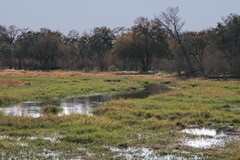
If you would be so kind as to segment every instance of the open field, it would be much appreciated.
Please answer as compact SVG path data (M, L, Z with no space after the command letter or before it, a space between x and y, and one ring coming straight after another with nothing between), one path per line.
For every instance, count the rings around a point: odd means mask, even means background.
M143 159L162 159L166 158L207 159L239 159L240 141L240 80L209 80L198 78L183 80L171 76L147 75L119 75L112 73L91 73L75 72L71 71L67 72L60 71L50 72L34 72L22 71L10 72L2 71L0 74L0 106L5 107L18 103L27 101L48 102L70 96L85 94L102 93L115 93L122 92L133 89L141 90L144 84L157 83L167 85L171 91L162 92L142 99L138 98L132 99L120 99L112 100L96 108L94 112L93 116L74 114L59 116L52 114L47 114L39 118L35 118L20 116L10 116L0 113L0 155L2 159L14 158L27 159ZM190 128L202 128L215 129L222 134L215 133L218 137L214 140L213 135L198 136L184 133L183 130ZM209 147L193 147L184 143L189 139L198 139L197 138L208 139L221 142L220 143Z

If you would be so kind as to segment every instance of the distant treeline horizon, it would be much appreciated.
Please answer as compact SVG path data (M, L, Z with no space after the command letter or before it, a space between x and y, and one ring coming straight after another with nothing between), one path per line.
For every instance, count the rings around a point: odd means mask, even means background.
M29 29L20 29L13 25L8 27L0 25L0 69L7 69L48 70L58 69L69 70L78 70L89 71L93 70L102 71L110 71L133 70L147 72L150 70L155 71L178 72L179 74L183 73L189 76L194 75L205 75L228 74L240 75L240 15L234 14L230 14L213 28L208 29L197 32L183 31L184 22L179 16L179 7L174 8L170 7L158 16L152 19L144 17L139 17L134 21L134 25L129 28L122 27L118 27L111 29L104 26L95 28L89 32L80 33L76 30L72 30L66 35L58 31L54 31L46 28L43 28L38 31L33 31Z

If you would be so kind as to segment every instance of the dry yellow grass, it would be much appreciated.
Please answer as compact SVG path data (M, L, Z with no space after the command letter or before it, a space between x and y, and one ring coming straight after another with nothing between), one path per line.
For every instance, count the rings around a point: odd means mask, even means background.
M6 80L2 79L4 80L0 80L0 88L14 87L21 86L30 85L30 83L25 83L21 81L17 80Z
M63 71L59 70L55 71L29 71L19 70L21 71L15 70L3 70L1 71L0 72L0 76L19 76L17 77L26 76L45 76L50 77L48 76L55 77L93 77L112 78L122 78L126 77L130 78L143 79L163 80L171 80L176 79L169 75L160 75L162 76L149 74L147 75L142 74L134 75L129 74L123 75L125 74L119 74L112 72L90 72L72 71Z

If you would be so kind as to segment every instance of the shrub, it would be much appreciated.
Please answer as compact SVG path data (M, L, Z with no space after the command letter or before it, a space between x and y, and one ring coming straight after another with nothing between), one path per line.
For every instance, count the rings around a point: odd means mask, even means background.
M53 105L46 105L48 106L44 106L43 111L44 114L50 114L48 113L56 114L60 112L61 110L62 109L57 106Z
M112 65L108 67L108 71L116 71L117 69L115 65Z

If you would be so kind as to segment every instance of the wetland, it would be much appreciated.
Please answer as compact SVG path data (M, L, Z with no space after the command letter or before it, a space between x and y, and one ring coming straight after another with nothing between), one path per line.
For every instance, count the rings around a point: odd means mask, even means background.
M182 80L170 75L119 75L112 73L86 73L69 71L41 72L20 71L12 72L1 71L0 76L0 104L1 108L0 117L0 159L128 159L239 159L240 139L240 93L239 80L211 80L196 78ZM62 109L56 114L52 113L42 114L42 107L47 104L54 105ZM152 93L146 86L156 90ZM15 110L20 113L15 115ZM144 91L144 94L139 94Z

